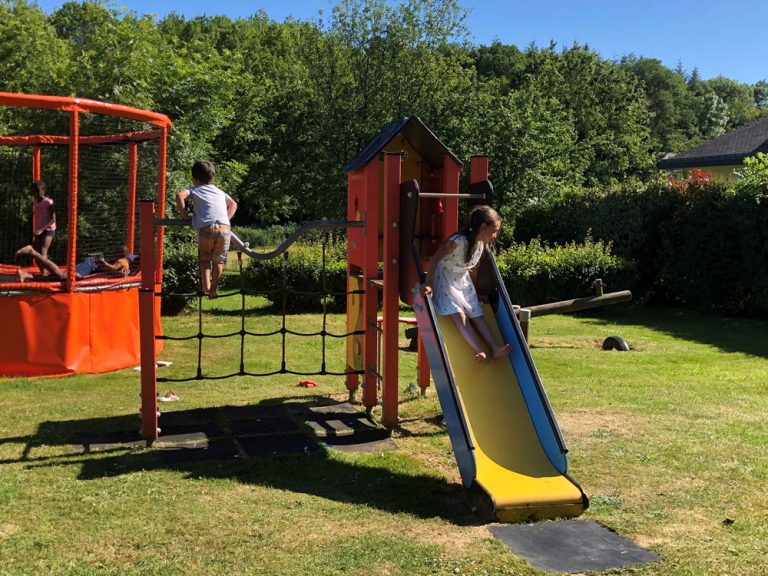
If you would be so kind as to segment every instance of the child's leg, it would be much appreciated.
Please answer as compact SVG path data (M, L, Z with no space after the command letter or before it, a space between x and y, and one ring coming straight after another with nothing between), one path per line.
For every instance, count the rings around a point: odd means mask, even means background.
M201 289L204 294L208 295L211 287L211 265L214 242L206 228L202 228L198 232L199 245L198 246L200 272L201 274Z
M227 254L229 249L230 235L229 227L224 225L217 225L215 234L216 234L214 245L212 251L213 255L212 260L213 272L209 295L210 298L217 298L217 288L226 262Z
M450 315L456 324L461 335L469 345L475 352L475 361L482 363L487 361L487 356L473 328L467 321L466 315L462 312L458 312Z
M213 267L212 278L209 285L210 288L208 293L210 298L217 298L217 289L219 281L223 271L224 265L219 262L214 262Z
M47 258L48 251L54 238L49 234L45 232L34 239L33 246L38 253L44 258ZM49 272L38 260L37 265L43 275L47 275Z
M493 358L497 358L509 354L511 351L511 345L509 344L499 345L496 340L489 326L482 315L471 319L470 318L471 323L490 347L492 351Z
M202 286L201 286L203 294L209 294L211 287L211 266L210 262L200 261L200 266L201 278Z
M52 261L35 250L30 244L19 249L15 254L15 260L23 256L28 256L32 258L40 270L44 270L48 274L60 279L65 278L65 273Z

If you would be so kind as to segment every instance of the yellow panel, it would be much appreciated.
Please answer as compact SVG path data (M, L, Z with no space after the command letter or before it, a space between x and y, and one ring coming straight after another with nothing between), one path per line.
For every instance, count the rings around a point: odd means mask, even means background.
M394 139L389 142L382 150L389 153L404 151L407 153L407 158L403 160L401 168L401 181L418 180L421 187L421 157L405 138L398 134Z
M346 317L347 327L347 333L355 332L364 330L364 326L362 304L362 294L355 294L347 295L347 313ZM347 366L355 370L363 370L363 357L362 353L363 345L363 334L354 334L346 337L348 338L346 350L347 358ZM354 276L348 276L348 291L353 292L358 291L362 289L363 283L361 279Z
M477 470L476 481L491 497L495 505L497 519L505 521L572 516L580 514L584 508L581 490L551 464L539 440L523 396L519 388L512 364L505 358L482 364L475 363L473 351L464 340L450 317L438 316L440 326L449 361L465 411L465 415L474 445ZM486 306L485 317L500 342L501 338L491 308Z

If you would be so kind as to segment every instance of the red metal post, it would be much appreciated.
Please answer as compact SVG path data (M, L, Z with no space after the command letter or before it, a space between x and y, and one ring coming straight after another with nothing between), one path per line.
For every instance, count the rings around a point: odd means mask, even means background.
M137 178L138 146L134 141L128 144L129 165L128 168L128 192L127 211L126 218L127 226L125 243L131 253L134 253L135 221L136 200Z
M399 284L400 262L399 246L400 206L401 154L387 153L384 160L384 199L383 240L383 310L382 359L383 373L382 396L383 403L382 420L383 425L389 428L396 426L398 421L398 359L399 311Z
M158 438L156 363L155 338L155 277L156 273L155 244L154 204L152 200L144 200L140 202L141 266L142 281L139 291L140 347L141 359L141 397L142 437L150 442Z
M41 179L41 145L35 145L32 149L32 180L35 181ZM34 235L34 214L31 220L31 226Z
M470 160L470 184L487 180L489 176L489 156L472 156Z
M37 180L41 179L41 145L34 145L32 151L32 179Z
M72 111L70 119L69 148L68 200L68 230L66 291L70 292L74 290L76 283L75 270L77 251L77 223L78 189L79 151L79 115L78 111Z
M377 318L378 288L374 283L378 276L379 215L378 202L382 163L373 160L364 169L364 175L365 181L362 196L362 204L366 226L364 232L363 283L363 320L365 328L365 334L363 340L363 364L365 373L363 380L363 403L368 409L376 406L378 397L377 364L378 357L377 344Z
M160 218L165 218L166 190L166 179L167 175L166 168L168 126L163 126L161 130L162 134L159 144L158 192L157 205L157 212ZM155 274L155 281L158 285L162 283L162 277L164 250L164 226L160 226L158 232L157 260L158 264Z
M458 229L458 198L442 198L443 210L441 237L442 241L452 234ZM442 192L446 194L459 194L459 187L460 167L450 155L446 154L443 158L444 163L443 167Z

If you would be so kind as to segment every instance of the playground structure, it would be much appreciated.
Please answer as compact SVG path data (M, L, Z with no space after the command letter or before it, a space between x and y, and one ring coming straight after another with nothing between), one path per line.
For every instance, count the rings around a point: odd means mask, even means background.
M164 115L130 107L80 98L0 93L1 130L0 141L0 270L0 314L5 324L0 351L0 374L11 376L61 375L78 372L106 372L137 364L139 357L138 285L143 280L137 274L120 278L98 273L78 280L75 273L76 263L95 253L108 258L123 244L133 253L137 248L137 197L156 201L161 214L164 210L166 171L166 138L172 122ZM66 274L66 280L51 281L43 277L20 283L16 277L15 251L30 242L32 231L31 181L43 179L55 203L57 231L49 256ZM144 280L160 284L162 272L159 268L153 278ZM162 262L162 230L156 256ZM159 309L152 321L159 327ZM34 265L25 268L30 272L38 272Z
M369 410L381 404L383 425L392 429L398 423L398 350L400 301L413 305L418 322L418 385L423 389L429 386L431 371L464 487L468 488L486 517L502 521L578 516L588 505L587 497L567 472L567 449L491 252L484 252L478 291L487 296L486 319L498 338L513 346L511 356L478 366L451 319L434 314L430 297L422 298L419 288L424 279L423 264L446 238L458 228L459 199L491 204L493 188L488 178L489 158L481 156L471 158L469 193L459 192L461 163L417 117L405 117L391 123L343 168L348 176L348 219L344 221L317 221L301 228L337 226L347 228L347 334L346 370L335 374L344 375L351 400L362 386L362 404ZM153 202L146 202L141 209L142 251L141 324L142 436L150 442L158 437L155 313L156 242L164 225L183 224L155 215ZM285 318L283 314L283 361L279 370L258 374L245 370L241 343L241 367L234 375L307 374L287 369L285 362ZM256 254L240 243L238 250L258 259L279 256L303 231L299 230L270 254ZM334 374L326 370L323 344L323 364L318 374ZM228 335L244 339L248 332L244 330ZM191 379L203 379L198 353L198 374ZM196 336L200 344L206 336L201 328ZM384 307L379 318L378 307L380 299ZM325 326L319 335L326 338Z
M477 290L489 298L484 315L498 339L513 346L510 356L479 366L451 319L435 315L430 298L421 296L420 287L424 280L423 266L444 239L458 229L459 200L493 204L493 187L488 178L489 158L475 155L470 162L469 193L459 192L460 162L417 117L398 119L386 127L344 168L348 176L348 219L366 221L366 229L351 230L348 239L348 327L364 334L348 338L347 360L350 371L346 384L351 396L359 386L357 371L363 370L362 401L367 408L378 403L377 392L381 384L382 423L389 428L397 424L399 301L412 305L418 321L418 385L428 387L431 372L461 477L485 517L503 522L579 515L588 505L588 498L567 472L566 447L492 253L487 249L481 262ZM381 373L377 372L377 315L378 290L384 303L381 318Z

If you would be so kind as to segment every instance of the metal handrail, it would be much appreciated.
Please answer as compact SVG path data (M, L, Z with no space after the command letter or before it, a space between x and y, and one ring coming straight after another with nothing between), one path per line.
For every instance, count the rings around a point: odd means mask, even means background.
M269 252L255 252L251 250L248 243L244 242L233 232L231 232L230 246L236 251L241 252L256 260L267 260L275 258L283 253L305 233L311 229L320 228L365 228L365 221L355 221L323 219L304 223L292 233L276 248ZM155 225L171 225L180 226L191 225L191 220L187 219L156 218Z

